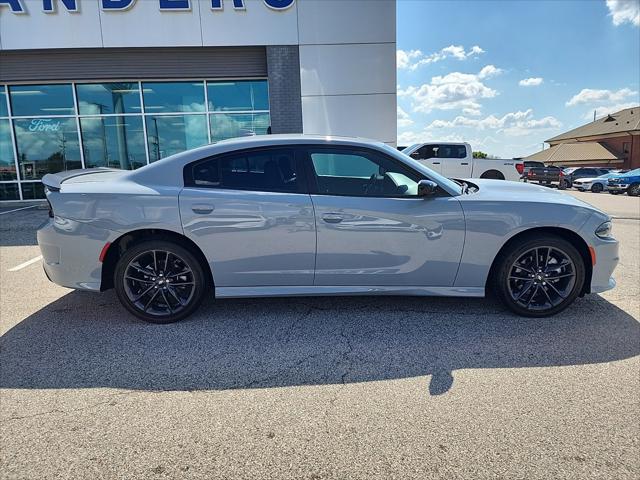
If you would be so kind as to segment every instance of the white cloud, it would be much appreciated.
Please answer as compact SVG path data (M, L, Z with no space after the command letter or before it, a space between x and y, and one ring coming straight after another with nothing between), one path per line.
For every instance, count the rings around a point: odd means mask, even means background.
M570 100L566 102L566 106L575 106L581 104L585 104L592 105L608 103L609 104L622 102L631 97L637 96L639 92L630 90L629 88L624 88L617 91L607 90L583 89L577 94L573 96Z
M491 129L512 136L519 136L528 134L532 130L548 129L561 127L562 123L554 117L549 116L539 119L533 118L533 109L526 109L528 110L508 113L501 117L490 115L482 119L474 119L462 116L458 116L451 121L437 120L433 121L426 129L430 129L462 127L472 127L479 130Z
M477 116L481 115L481 111L480 109L470 108L464 108L463 107L462 112L464 115L473 116Z
M586 120L593 120L595 109L596 115L596 119L601 118L609 114L615 113L621 110L633 107L638 107L638 102L631 102L629 103L623 103L612 105L599 106L593 109L588 111L584 114L582 118Z
M614 25L618 26L625 23L629 23L640 27L640 0L607 0L606 4L610 12L609 14L612 18Z
M487 65L477 74L472 74L457 72L452 72L446 75L432 77L431 82L420 86L410 86L405 89L398 89L398 96L410 98L413 111L427 113L436 110L466 109L478 113L481 106L479 102L481 99L492 98L498 95L497 91L485 85L482 80L500 74L502 70L492 65Z
M523 79L519 81L519 85L527 87L532 86L538 86L542 84L543 82L543 78L539 77L531 77L529 78Z
M464 60L471 57L479 55L485 51L480 47L475 45L467 52L463 46L450 45L450 46L443 48L439 51L426 55L420 50L397 50L397 69L404 69L415 70L422 66L441 61L447 58L455 58L459 60Z
M488 65L484 67L483 67L479 73L477 78L483 79L492 77L500 74L503 73L503 70L494 66L495 65Z
M405 128L410 126L414 123L412 119L410 117L399 105L397 108L397 124L399 128Z

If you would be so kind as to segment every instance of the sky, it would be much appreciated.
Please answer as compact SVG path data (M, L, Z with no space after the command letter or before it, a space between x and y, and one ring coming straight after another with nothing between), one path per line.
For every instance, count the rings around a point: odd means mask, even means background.
M515 0L509 1L477 0L397 0L397 15L398 145L432 141L467 141L475 149L503 158L522 157L541 150L545 140L593 120L594 109L598 116L640 104L640 0Z

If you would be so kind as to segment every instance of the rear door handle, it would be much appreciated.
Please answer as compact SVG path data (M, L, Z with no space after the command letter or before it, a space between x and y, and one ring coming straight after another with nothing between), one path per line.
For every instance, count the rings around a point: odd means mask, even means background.
M469 163L468 162L465 162L461 163L461 165L469 165Z
M331 214L327 213L329 214L323 214L322 218L324 222L334 224L340 223L343 219L340 215L336 214Z
M433 162L434 165L438 165L441 163L439 162Z
M191 208L194 213L199 214L207 214L211 213L214 209L214 205L202 204L193 204Z

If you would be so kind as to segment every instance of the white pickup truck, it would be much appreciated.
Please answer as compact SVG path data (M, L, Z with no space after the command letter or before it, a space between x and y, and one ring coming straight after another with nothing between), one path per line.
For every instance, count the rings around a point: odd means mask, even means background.
M407 155L428 167L449 178L480 178L518 181L524 169L523 162L510 159L488 159L473 158L471 146L467 143L434 142L430 143L414 144L401 151Z

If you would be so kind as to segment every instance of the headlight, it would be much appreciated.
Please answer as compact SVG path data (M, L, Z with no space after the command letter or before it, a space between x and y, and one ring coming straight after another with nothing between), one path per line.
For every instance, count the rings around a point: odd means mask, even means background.
M600 238L611 238L612 228L612 221L608 221L603 223L595 230L596 237L597 236Z

